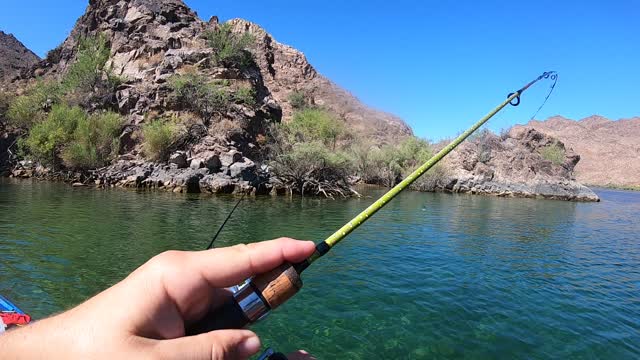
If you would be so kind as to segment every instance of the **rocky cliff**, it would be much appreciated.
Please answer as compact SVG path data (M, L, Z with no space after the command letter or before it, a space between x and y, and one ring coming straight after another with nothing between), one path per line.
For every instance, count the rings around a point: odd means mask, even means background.
M40 60L38 56L28 49L17 39L13 35L4 33L3 31L0 31L0 88L2 84L10 81L32 66Z
M595 115L590 117L577 121L558 116L553 117L543 121L532 121L526 125L546 134L550 135L559 139L581 156L581 161L575 166L575 175L577 180L583 183L598 186L640 187L640 117L614 121Z
M439 187L441 191L461 193L484 194L511 197L543 198L576 201L599 201L598 197L593 191L576 181L574 177L574 169L580 160L580 156L553 137L544 134L531 128L522 127L512 129L510 133L502 136L487 133L466 142L453 152L446 160L449 171L447 178ZM558 149L558 158L553 161L543 158L543 149L551 146Z
M212 63L212 50L206 43L205 32L219 28L218 20L203 21L180 0L90 0L86 12L77 22L69 37L28 73L12 85L23 89L34 77L61 78L75 60L80 38L102 35L107 39L110 53L107 67L122 80L108 102L92 105L91 111L109 108L125 116L128 123L121 137L121 155L112 165L75 180L106 185L161 188L176 191L208 191L212 192L263 191L264 179L256 163L263 153L256 139L264 135L266 127L272 122L287 121L292 112L286 96L293 90L304 90L312 102L331 111L352 128L379 139L393 139L411 134L411 130L397 117L370 109L339 87L317 73L300 52L276 42L266 31L251 23L239 20L232 21L235 31L250 32L255 36L255 45L251 48L255 62L244 69ZM206 121L191 124L187 139L167 164L149 162L141 156L140 129L153 116L179 116L186 119L194 117L172 99L169 81L175 74L195 74L203 76L210 81L224 82L232 90L250 87L256 95L255 107L235 102ZM24 161L14 172L14 176L52 176L40 172Z
M172 75L194 65L201 71L211 52L203 38L203 32L217 25L219 20L214 17L207 22L203 21L180 0L91 0L86 12L79 20L67 40L57 48L50 52L40 68L34 70L30 75L49 75L63 73L74 57L78 39L85 35L106 34L110 41L112 57L109 64L116 74L128 80L129 89L119 94L121 112L138 115L137 123L146 111L166 105L154 98L158 96L162 97L162 85ZM292 109L287 96L293 91L302 91L309 96L311 102L331 110L353 128L384 140L413 134L410 129L399 117L369 108L348 92L319 74L298 50L278 42L268 33L257 25L241 19L230 20L236 32L247 32L255 35L256 43L252 50L257 66L256 73L240 74L224 67L215 68L207 74L213 79L241 79L253 81L262 96L269 98L266 102L282 111L284 122L290 118ZM140 95L149 95L141 101L134 98Z

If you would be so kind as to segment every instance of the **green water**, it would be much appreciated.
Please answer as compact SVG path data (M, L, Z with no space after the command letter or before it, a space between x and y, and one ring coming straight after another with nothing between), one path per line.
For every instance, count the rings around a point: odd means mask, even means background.
M406 192L304 274L305 287L299 295L255 327L264 343L286 352L302 347L322 359L427 358L455 359L512 358L538 358L631 359L640 357L640 193L601 190L602 203L591 204ZM167 249L201 250L234 204L233 197L218 197L78 189L51 183L14 182L0 179L0 291L38 318L64 310L113 284L150 257ZM262 197L245 201L216 244L221 246L285 236L321 240L374 200L379 191L371 191L362 199L338 200Z

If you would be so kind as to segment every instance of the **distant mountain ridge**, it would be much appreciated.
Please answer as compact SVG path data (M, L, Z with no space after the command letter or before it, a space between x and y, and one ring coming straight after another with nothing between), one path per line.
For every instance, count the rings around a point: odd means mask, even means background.
M0 83L9 81L13 78L20 75L21 72L28 69L35 64L40 61L39 57L29 49L13 35L0 31Z
M594 115L577 121L560 116L555 116L543 121L532 120L525 127L530 127L559 139L581 156L581 160L575 168L575 175L577 180L586 184L598 186L618 186L622 187L633 186L640 186L640 117L636 117L614 121L598 115Z

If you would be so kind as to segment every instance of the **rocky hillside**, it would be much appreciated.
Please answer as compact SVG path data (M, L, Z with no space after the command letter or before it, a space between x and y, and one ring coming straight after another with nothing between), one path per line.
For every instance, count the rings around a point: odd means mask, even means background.
M486 132L463 144L447 158L447 164L450 172L444 182L438 187L441 191L480 194L485 194L509 197L519 197L542 198L578 201L599 201L598 196L588 188L576 181L573 175L575 166L580 162L581 157L556 139L530 128L517 128L502 137ZM558 150L551 159L545 158L548 149Z
M28 69L40 60L38 56L28 49L17 39L11 34L7 34L0 30L0 84L7 82L20 75L21 72Z
M577 121L558 116L542 121L531 121L527 126L559 139L581 156L581 160L575 167L575 178L582 183L599 186L640 187L640 117L613 121L600 116L593 116Z
M216 55L207 40L208 32L220 30L217 17L204 22L180 0L90 0L86 12L77 22L69 37L26 75L11 85L24 90L37 77L48 79L63 79L76 61L82 38L105 37L109 48L106 66L121 82L113 91L81 99L80 104L89 111L113 110L126 117L126 127L120 139L120 156L112 165L76 180L106 185L162 188L167 190L224 192L243 191L269 191L262 188L264 180L256 164L264 152L258 140L264 138L268 124L289 120L292 112L287 95L292 91L303 91L309 102L327 109L354 131L385 141L412 134L410 128L397 117L370 109L349 94L317 73L300 52L278 43L265 31L253 24L239 20L233 20L234 32L250 32L255 40L250 50L253 55L253 63L241 67L213 60ZM170 165L156 165L145 158L140 140L143 126L157 118L181 118L188 129L186 136L171 156ZM176 75L195 76L224 87L229 99L239 99L241 90L255 99L255 103L233 101L213 110L196 111L183 101L177 102L171 81ZM22 162L14 172L14 177L53 176L47 169Z
M317 72L307 60L303 53L291 47L278 42L260 26L242 19L235 19L230 21L236 32L242 33L247 32L254 35L257 41L256 54L256 60L261 70L265 84L275 99L282 105L285 122L294 113L291 104L287 101L292 92L300 92L308 95L313 103L330 109L346 121L352 129L362 134L366 134L384 142L404 137L412 134L410 127L399 118L391 114L375 110L365 105L350 93Z
M174 73L184 71L192 65L201 70L211 52L201 35L219 24L215 16L207 22L203 21L180 0L164 0L160 1L142 0L117 1L111 0L91 0L86 13L79 19L71 34L65 42L46 57L43 68L35 70L31 75L54 74L63 73L73 59L78 39L83 36L99 33L109 34L112 55L109 65L113 67L114 73L134 83L135 90L128 90L118 94L120 111L141 117L148 109L149 99L136 100L129 95L158 95L158 88ZM300 51L278 42L268 33L256 24L240 19L230 20L235 32L254 34L256 42L252 50L257 66L258 74L251 74L260 90L259 95L269 97L270 105L280 107L285 121L291 117L292 111L288 98L292 91L303 91L312 103L330 109L352 128L383 140L412 135L411 129L399 117L369 108L348 92L318 73ZM207 75L216 79L235 79L242 75L221 67Z

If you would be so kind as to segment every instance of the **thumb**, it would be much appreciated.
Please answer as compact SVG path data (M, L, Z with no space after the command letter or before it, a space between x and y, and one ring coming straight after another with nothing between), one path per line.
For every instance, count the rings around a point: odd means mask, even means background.
M160 358L165 359L216 360L239 359L243 360L258 352L261 346L260 341L256 334L248 330L218 330L199 335L159 341L156 350Z

